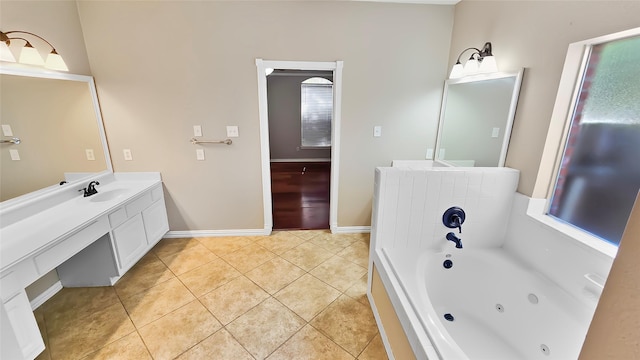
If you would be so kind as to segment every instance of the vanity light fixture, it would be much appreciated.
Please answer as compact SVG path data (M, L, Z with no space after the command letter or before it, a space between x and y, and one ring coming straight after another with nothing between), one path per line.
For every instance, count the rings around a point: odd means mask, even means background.
M482 49L471 47L466 49L461 52L450 74L449 78L454 79L469 75L496 72L498 71L495 59L492 53L492 45L490 42L486 42ZM474 50L469 59L464 66L461 64L460 59L465 52L470 50Z
M61 56L57 52L53 46L46 40L40 36L26 31L10 31L4 32L0 31L0 61L13 62L17 62L9 47L11 43L11 40L21 40L25 42L25 45L21 49L18 61L19 63L32 65L43 66L49 69L65 71L68 71L68 68ZM38 50L25 38L16 35L29 35L41 40L51 47L51 50L48 55L46 61L42 59Z

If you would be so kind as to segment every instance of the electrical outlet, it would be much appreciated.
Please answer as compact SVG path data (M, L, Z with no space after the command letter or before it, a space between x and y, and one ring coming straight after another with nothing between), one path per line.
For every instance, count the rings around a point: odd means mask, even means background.
M17 161L21 160L19 154L18 150L16 149L10 149L9 151L11 159L11 160L16 161Z
M95 157L93 149L86 149L85 152L86 152L86 156L87 160L91 161L95 161Z
M239 133L238 126L227 126L226 129L227 133L227 137L239 137Z
M381 132L382 132L381 126L374 126L373 135L375 137L379 137L381 136Z
M199 137L203 136L202 135L202 129L200 125L195 125L193 126L194 136Z
M444 160L445 156L445 150L444 148L440 148L440 149L438 153L438 159L440 160Z
M132 154L130 149L123 149L124 160L129 161L133 160L132 159Z
M500 128L499 128L496 127L492 129L492 133L491 137L493 138L497 138L499 135Z
M426 159L429 160L433 159L433 150L434 149L431 148L427 149L426 155Z
M4 124L2 126L1 124L2 131L4 136L13 136L13 133L10 125Z
M196 159L200 161L201 161L205 160L205 156L204 149L196 149Z

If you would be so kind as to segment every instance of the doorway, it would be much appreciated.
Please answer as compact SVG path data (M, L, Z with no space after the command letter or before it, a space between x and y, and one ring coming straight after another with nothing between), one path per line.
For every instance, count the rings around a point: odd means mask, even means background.
M309 214L316 213L315 218L324 210L326 219L326 199L322 200L319 194L321 188L328 185L329 189L328 225L324 219L322 228L330 228L333 233L337 231L338 166L340 143L339 139L342 75L343 62L318 62L268 61L256 59L258 82L260 126L262 175L264 218L265 227L264 232L268 235L274 228L274 200L282 193L275 187L278 180L284 179L291 184L304 185L308 191L308 195L297 193L299 214L297 218L310 218ZM267 91L267 76L265 72L267 68L283 71L289 70L306 72L313 71L323 71L332 73L333 83L333 111L331 119L331 144L328 161L316 161L300 163L296 162L292 165L283 163L273 166L285 175L272 176L272 166L269 131L270 125ZM308 223L293 227L291 224L279 225L275 228L310 228L315 225ZM325 206L323 210L318 209L323 202ZM298 175L298 180L294 180L294 175ZM327 168L329 168L327 184Z

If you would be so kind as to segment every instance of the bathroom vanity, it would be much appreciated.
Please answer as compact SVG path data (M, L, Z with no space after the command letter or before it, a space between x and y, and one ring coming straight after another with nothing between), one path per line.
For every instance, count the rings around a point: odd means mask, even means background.
M21 202L15 206L2 207L0 236L0 278L2 359L33 359L45 348L25 288L55 268L64 287L91 286L109 286L114 284L143 256L158 242L169 229L160 173L114 173L106 172L91 180L98 180L97 194L85 197L78 190L86 185L70 184L69 188Z

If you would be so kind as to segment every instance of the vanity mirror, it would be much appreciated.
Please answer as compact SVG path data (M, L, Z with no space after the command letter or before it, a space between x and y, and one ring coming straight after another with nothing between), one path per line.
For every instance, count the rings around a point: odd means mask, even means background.
M88 76L47 72L36 72L28 69L7 67L3 65L0 69L0 122L2 126L2 140L20 139L19 144L14 141L3 141L0 145L0 200L15 202L27 197L26 194L41 194L59 189L63 180L69 183L81 181L100 172L112 171L109 154L93 78Z
M499 73L446 80L445 85L436 145L436 159L457 166L495 167L504 165L521 83L523 74L522 70L516 73Z

